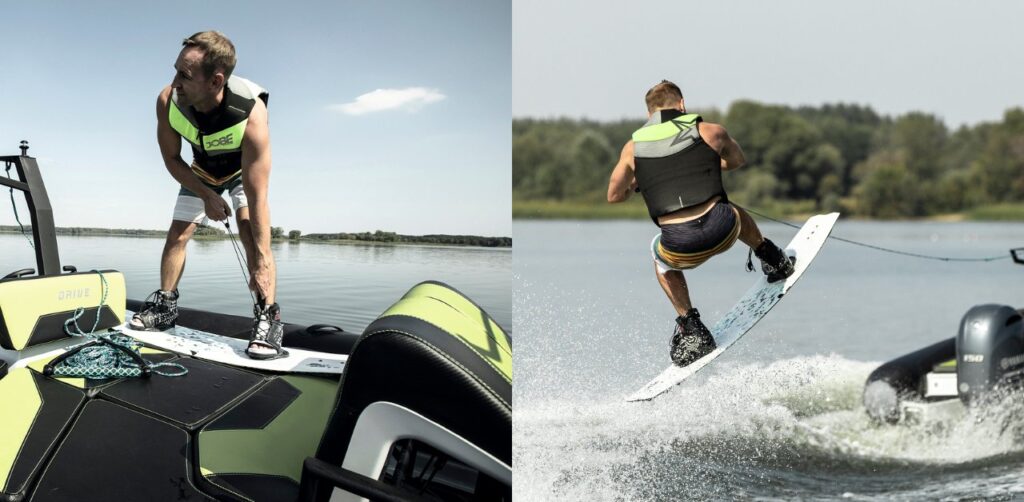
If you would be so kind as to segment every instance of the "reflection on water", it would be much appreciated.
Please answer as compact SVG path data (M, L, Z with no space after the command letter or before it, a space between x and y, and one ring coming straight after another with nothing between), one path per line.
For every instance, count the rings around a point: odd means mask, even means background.
M437 280L451 285L478 303L506 329L512 332L511 293L512 252L507 249L463 248L431 246L345 245L300 242L274 242L272 246L278 269L278 301L285 321L303 324L332 323L354 332L360 331L416 283L426 280ZM182 306L242 315L251 315L251 300L246 288L247 281L229 240L197 240L189 244L185 270L179 287ZM129 298L141 299L159 287L159 262L163 245L163 239L114 237L78 237L60 236L58 240L62 265L76 265L80 271L95 269L117 269L125 274ZM2 234L0 238L0 276L19 268L35 267L34 253L20 234Z

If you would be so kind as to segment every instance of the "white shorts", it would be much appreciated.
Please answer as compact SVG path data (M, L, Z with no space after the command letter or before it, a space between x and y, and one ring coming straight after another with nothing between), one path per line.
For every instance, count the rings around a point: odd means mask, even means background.
M177 198L173 214L173 220L182 221L206 225L208 221L203 200L192 192L182 187ZM238 209L248 207L247 199L241 182L238 178L235 182L230 182L220 187L209 187L220 193L227 189L232 203L233 210L237 215Z
M660 231L653 239L651 243L651 254L659 274L663 275L672 270L681 270L670 265L658 254L657 250L661 237Z

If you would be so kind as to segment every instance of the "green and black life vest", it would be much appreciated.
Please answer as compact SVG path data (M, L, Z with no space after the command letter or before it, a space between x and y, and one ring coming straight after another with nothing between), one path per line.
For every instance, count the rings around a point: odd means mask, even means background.
M199 113L191 106L179 106L177 90L172 90L168 116L171 127L190 143L194 156L192 170L200 179L211 185L221 185L240 173L241 167L241 146L248 119L257 98L268 104L269 92L258 85L244 78L232 76L228 80L221 103L213 110L207 113Z
M699 124L703 119L697 114L684 114L676 110L659 110L653 114L648 122L633 134L635 176L651 217L657 224L658 217L705 202L713 197L726 195L722 182L720 155L703 141L699 133Z

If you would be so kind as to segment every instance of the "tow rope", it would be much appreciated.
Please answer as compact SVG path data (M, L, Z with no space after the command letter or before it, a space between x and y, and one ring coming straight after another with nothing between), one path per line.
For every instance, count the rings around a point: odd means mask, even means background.
M249 286L249 276L252 274L247 265L247 261L243 252L240 248L241 247L232 231L228 220L224 220L223 222L228 234L243 275L243 282L253 301L254 306L262 303L257 301L256 295ZM262 300L263 296L259 295Z
M967 258L938 256L915 253L898 250L870 244L840 237L833 234L827 238L883 252L922 259L951 262L990 262L1006 259L1010 256L1003 255L986 257L971 257ZM800 226L763 214L747 207L740 206L734 202L729 201L735 206L743 209L750 213L765 219L791 227L799 229ZM749 253L747 267L748 271L753 271L753 265Z
M14 188L12 186L9 191L12 206L15 218L20 228L22 234L28 241L31 248L35 250L32 238L27 233L23 225L20 221L13 192ZM12 164L9 160L6 164L6 174L9 179L13 180L10 173Z
M102 273L97 270L92 270L99 275L102 285L101 299L96 312L96 317L93 327L85 333L78 324L78 320L85 314L85 307L77 308L72 317L65 321L64 330L69 336L88 339L89 341L71 348L48 363L44 368L43 373L48 376L63 377L82 377L90 379L122 378L131 377L148 377L154 374L169 377L180 377L188 373L188 369L179 364L167 362L152 364L145 360L141 354L142 343L127 335L112 330L96 333L102 310L108 294L108 284ZM171 368L170 372L160 368Z

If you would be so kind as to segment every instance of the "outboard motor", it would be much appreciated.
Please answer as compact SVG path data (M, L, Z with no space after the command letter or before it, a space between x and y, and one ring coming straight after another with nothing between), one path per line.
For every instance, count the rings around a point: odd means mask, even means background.
M863 403L867 414L878 423L893 423L948 417L951 410L962 411L963 406L977 406L988 400L994 401L1009 391L1024 391L1024 312L1005 305L987 304L973 307L962 318L957 335L882 364L870 374L865 384ZM1024 266L1024 248L1010 249L1013 261Z
M957 388L960 399L966 406L975 403L987 393L997 388L1013 384L1019 377L1024 369L1024 326L1020 312L1008 306L991 304L974 306L963 317L956 340L957 374Z

